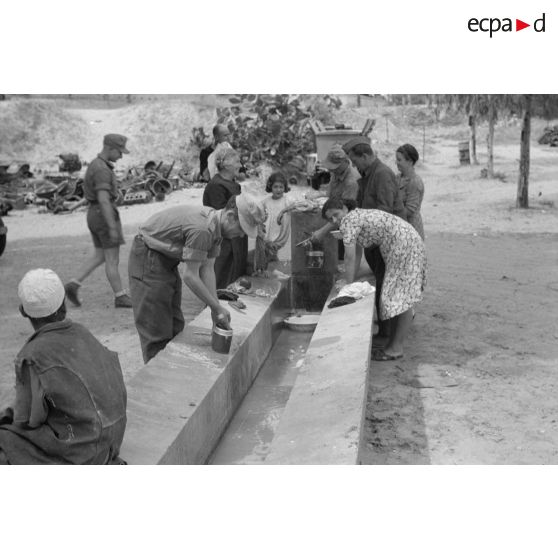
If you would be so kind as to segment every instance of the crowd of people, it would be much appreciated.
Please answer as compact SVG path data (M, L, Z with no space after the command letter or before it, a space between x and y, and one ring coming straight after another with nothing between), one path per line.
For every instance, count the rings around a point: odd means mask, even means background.
M200 153L200 173L207 181L203 194L203 206L181 205L158 211L141 224L131 246L128 267L130 294L123 289L118 269L120 246L125 242L116 204L118 193L113 164L128 152L125 135L111 134L105 136L101 152L88 168L83 189L89 204L86 221L93 241L93 253L65 285L51 269L34 269L25 274L18 287L21 315L29 321L34 331L15 359L16 395L14 404L0 413L0 464L123 464L119 454L126 423L126 391L117 354L108 350L84 327L66 317L66 300L76 306L82 305L78 293L83 281L103 262L116 308L132 308L144 362L148 362L185 328L181 307L182 281L210 308L214 325L230 330L232 318L217 294L247 272L248 236L256 241L252 273L265 275L269 263L278 259L278 251L287 244L290 233L290 213L297 205L285 173L273 172L265 183L266 196L261 200L244 192L238 178L241 167L241 157L228 142L228 130L222 126L214 127L214 143ZM376 279L376 313L380 323L371 358L380 361L402 359L405 339L426 286L426 257L421 212L424 186L414 167L420 156L410 143L398 148L395 155L399 177L376 156L368 137L361 136L332 147L322 164L332 175L324 190L313 195L327 198L321 209L325 224L313 233L310 242L322 242L329 233L339 240L342 277L337 283L338 288L357 279L363 255ZM177 268L182 262L182 278Z

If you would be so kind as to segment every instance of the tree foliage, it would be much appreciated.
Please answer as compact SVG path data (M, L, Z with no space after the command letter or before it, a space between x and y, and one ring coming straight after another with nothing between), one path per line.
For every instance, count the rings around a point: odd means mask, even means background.
M193 127L190 139L190 145L200 150L205 147L209 141L210 137L205 131L203 127Z
M308 123L314 118L325 120L332 110L341 107L341 101L336 97L325 95L317 99L305 99L299 95L276 94L272 95L240 94L229 98L230 106L217 109L217 123L226 125L231 133L230 141L241 154L244 160L256 165L264 161L280 167L289 162L297 156L315 152L314 138Z
M455 94L453 95L434 95L431 104L468 115L475 109L476 114L480 121L488 120L490 104L489 99L493 101L497 119L522 115L526 100L525 94ZM550 94L536 94L531 96L531 106L532 116L543 118L547 120L558 118L558 95ZM472 105L477 102L476 108Z
M528 209L529 205L528 191L529 186L531 119L533 115L549 121L558 117L558 96L550 94L525 95L511 95L477 94L475 95L463 95L439 96L441 101L449 106L453 105L456 110L468 114L470 126L477 119L487 119L489 126L487 139L488 145L487 178L494 178L493 160L494 128L496 122L499 117L513 116L522 118L522 125L520 141L520 156L516 207Z

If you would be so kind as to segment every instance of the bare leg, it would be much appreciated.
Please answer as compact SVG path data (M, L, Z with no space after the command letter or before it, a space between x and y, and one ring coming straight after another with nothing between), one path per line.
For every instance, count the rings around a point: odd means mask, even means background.
M106 276L115 294L122 291L122 284L118 268L119 264L119 247L115 247L113 248L108 248L104 250L104 256Z
M392 334L391 334L394 330L394 323L393 319L389 319L380 321L378 317L379 309L375 305L374 318L376 325L377 323L378 330L376 334L374 334L372 348L384 348L390 343L392 338Z
M105 261L105 257L104 252L102 248L95 248L94 253L82 266L75 277L80 283L86 279L91 273Z
M392 334L389 342L384 351L387 355L394 356L403 354L403 345L413 320L412 308L397 316L392 319Z
M388 330L389 333L387 337L386 347L389 346L393 345L397 329L398 319L399 319L399 315L385 321L389 325Z

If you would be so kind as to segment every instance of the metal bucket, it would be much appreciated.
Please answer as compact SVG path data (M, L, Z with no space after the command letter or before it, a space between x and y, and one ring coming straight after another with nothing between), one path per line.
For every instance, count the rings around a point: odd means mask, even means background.
M230 350L232 340L233 330L231 329L227 330L219 327L215 325L212 331L212 342L211 340L212 349L216 352L224 354L228 354Z
M310 250L306 252L306 267L309 268L319 269L323 268L324 258L324 252L320 250Z

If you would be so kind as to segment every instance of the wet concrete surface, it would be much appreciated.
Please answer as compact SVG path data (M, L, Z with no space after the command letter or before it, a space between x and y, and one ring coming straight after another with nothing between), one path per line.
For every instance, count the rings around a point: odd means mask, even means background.
M274 435L296 380L313 332L296 332L285 329L280 332L276 341L251 388L244 399L209 461L210 464L262 464L269 452Z

